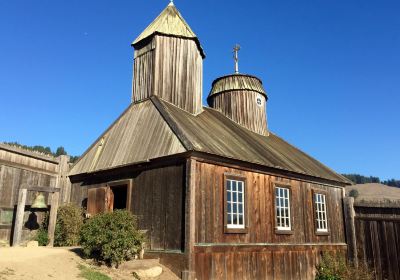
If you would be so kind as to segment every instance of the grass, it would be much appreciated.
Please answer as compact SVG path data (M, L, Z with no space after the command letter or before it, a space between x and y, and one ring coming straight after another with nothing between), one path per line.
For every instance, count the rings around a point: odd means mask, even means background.
M79 275L81 277L88 280L110 280L112 279L108 276L104 274L89 267L87 267L81 264L79 264L78 267L81 272Z

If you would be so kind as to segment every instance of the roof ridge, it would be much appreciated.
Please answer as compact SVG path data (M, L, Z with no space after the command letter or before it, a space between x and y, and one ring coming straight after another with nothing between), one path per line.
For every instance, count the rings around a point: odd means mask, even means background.
M164 100L161 99L156 96L151 96L150 99L153 104L160 114L161 116L168 125L172 131L182 144L184 148L188 151L190 151L194 150L194 146L191 142L185 135L185 134L179 126L178 124L169 113L162 103Z

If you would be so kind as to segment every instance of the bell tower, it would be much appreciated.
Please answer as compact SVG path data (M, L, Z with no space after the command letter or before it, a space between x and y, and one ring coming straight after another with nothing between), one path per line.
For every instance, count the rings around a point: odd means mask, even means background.
M132 102L139 102L151 96L157 96L193 114L199 114L202 110L202 101L203 59L206 57L197 37L183 18L172 2L161 12L161 13L139 36L132 44L134 48L134 73L132 87Z

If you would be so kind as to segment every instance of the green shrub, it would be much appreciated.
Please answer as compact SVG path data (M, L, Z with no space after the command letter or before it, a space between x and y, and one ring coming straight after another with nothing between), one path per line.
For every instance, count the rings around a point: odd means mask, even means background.
M359 194L358 190L354 189L353 189L349 192L349 196L354 198L355 200L359 195Z
M330 253L324 253L319 264L317 266L316 280L371 280L375 279L373 271L370 270L367 265L361 263L356 267L350 263L346 263L345 257L341 256L335 256Z
M113 212L100 214L94 216L86 221L82 228L80 243L82 247L84 255L87 257L91 257L100 262L103 262L109 265L118 267L119 264L126 260L131 259L134 255L138 253L141 248L144 237L137 229L136 222L136 218L129 212L125 210L117 210Z
M345 279L346 269L346 263L343 257L337 257L330 253L324 253L322 256L320 263L317 266L317 271L315 279L318 280L341 280Z
M34 239L36 241L38 241L40 247L41 246L47 246L49 241L47 230L48 229L43 228L43 226L42 226L37 230L36 235Z
M80 231L83 225L83 209L79 207L71 204L59 207L57 214L57 219L55 231L54 242L54 246L74 246L78 245L80 236Z
M74 205L70 204L68 205L64 205L59 207L57 213L57 218L54 235L54 246L75 246L79 244L80 232L84 220L83 215L83 209ZM39 243L39 245L44 246L48 244L48 231L49 213L47 212L35 238Z

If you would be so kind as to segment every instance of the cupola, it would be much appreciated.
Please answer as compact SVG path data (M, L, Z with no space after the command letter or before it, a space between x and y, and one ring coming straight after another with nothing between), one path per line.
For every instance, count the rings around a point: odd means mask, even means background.
M201 113L202 109L202 91L203 69L202 60L206 57L197 37L183 18L172 2L161 12L161 13L138 37L132 44L134 48L134 74L132 86L132 102L139 102L152 96L155 95L193 114Z
M252 131L262 135L268 135L266 108L266 104L268 97L260 79L251 75L239 74L238 69L237 47L235 47L235 74L224 76L217 79L212 83L212 88L207 99L209 106L219 111L227 117L244 127Z

